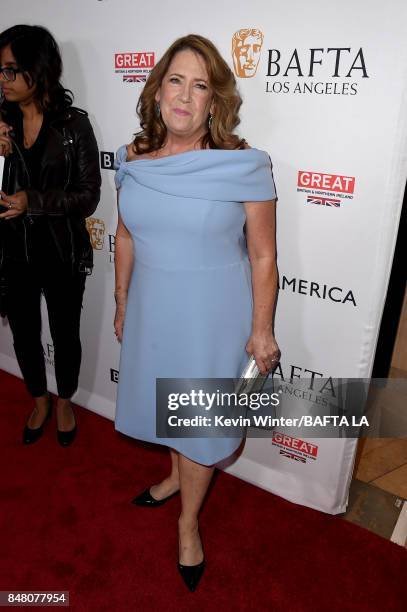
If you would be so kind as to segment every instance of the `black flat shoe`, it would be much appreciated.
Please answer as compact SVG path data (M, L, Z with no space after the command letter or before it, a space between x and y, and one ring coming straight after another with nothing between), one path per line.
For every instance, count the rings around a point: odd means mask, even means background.
M62 431L58 429L57 430L57 439L59 444L64 447L71 445L75 438L77 431L77 426L75 422L75 425L72 430L66 431Z
M34 429L30 428L26 425L23 431L23 444L27 445L32 444L39 440L43 434L44 426L47 420L51 419L52 411L52 399L50 396L48 399L48 407L47 414L43 422L39 427Z
M147 489L142 493L131 501L131 503L139 506L150 507L157 507L163 505L167 501L179 493L179 490L170 495L160 500L155 499L151 494L149 489Z
M186 585L191 592L194 592L204 572L205 566L205 558L203 561L197 565L189 566L183 565L178 562L178 569Z

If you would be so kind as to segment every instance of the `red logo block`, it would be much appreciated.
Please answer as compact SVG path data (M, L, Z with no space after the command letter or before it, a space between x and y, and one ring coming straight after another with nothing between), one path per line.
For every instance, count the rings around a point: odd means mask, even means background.
M131 53L116 53L114 57L116 69L125 68L154 68L154 52L133 52Z
M277 443L278 443L284 447L286 451L300 451L309 456L317 457L318 453L318 448L316 445L301 439L274 431L272 440Z
M309 171L298 171L298 179L297 186L300 187L312 189L318 189L340 193L353 194L355 185L355 177L322 173Z

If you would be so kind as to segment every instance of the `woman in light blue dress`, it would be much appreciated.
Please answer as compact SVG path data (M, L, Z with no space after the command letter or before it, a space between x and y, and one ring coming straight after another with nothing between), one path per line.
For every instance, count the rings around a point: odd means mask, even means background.
M233 131L239 121L238 112L241 102L232 72L211 42L196 34L175 41L152 71L140 98L138 109L142 130L131 145L119 147L116 162L116 184L118 189L119 217L116 239L116 333L122 344L115 427L119 431L137 439L168 445L173 466L170 475L161 482L148 488L132 502L139 506L157 507L180 491L182 507L179 523L179 570L189 590L194 590L204 570L205 561L198 529L198 514L212 476L215 464L231 455L241 444L241 437L176 437L156 436L156 379L237 378L251 353L263 374L275 366L280 354L273 333L273 319L277 282L275 243L275 191L268 153L248 147ZM246 224L246 241L243 231Z

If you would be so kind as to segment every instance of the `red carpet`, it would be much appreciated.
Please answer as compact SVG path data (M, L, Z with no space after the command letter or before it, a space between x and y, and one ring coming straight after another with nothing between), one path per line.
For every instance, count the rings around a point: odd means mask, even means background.
M137 443L116 433L111 422L83 409L77 408L78 437L71 447L65 449L56 444L55 418L48 424L43 438L33 446L24 447L20 441L22 428L31 408L30 400L20 380L0 371L0 408L2 439L1 530L0 590L62 590L70 592L71 610L88 612L148 610L159 611L232 611L261 610L305 612L348 611L403 611L407 600L407 554L406 550L344 520L293 504L224 473L219 473L201 515L201 529L208 567L196 592L188 592L176 570L179 497L156 509L137 508L128 501L147 486L164 476L168 462L166 453Z

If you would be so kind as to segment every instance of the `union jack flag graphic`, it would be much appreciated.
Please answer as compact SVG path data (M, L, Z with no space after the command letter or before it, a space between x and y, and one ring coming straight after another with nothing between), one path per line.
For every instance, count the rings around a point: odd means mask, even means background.
M297 461L302 461L300 462L306 463L306 458L304 457L299 456L293 453L291 453L282 449L280 449L279 454L286 457L293 459Z
M146 82L147 76L146 74L130 74L126 75L123 75L123 82Z
M327 206L332 207L340 207L340 200L338 199L329 198L321 197L307 196L307 203L310 204L315 204Z

